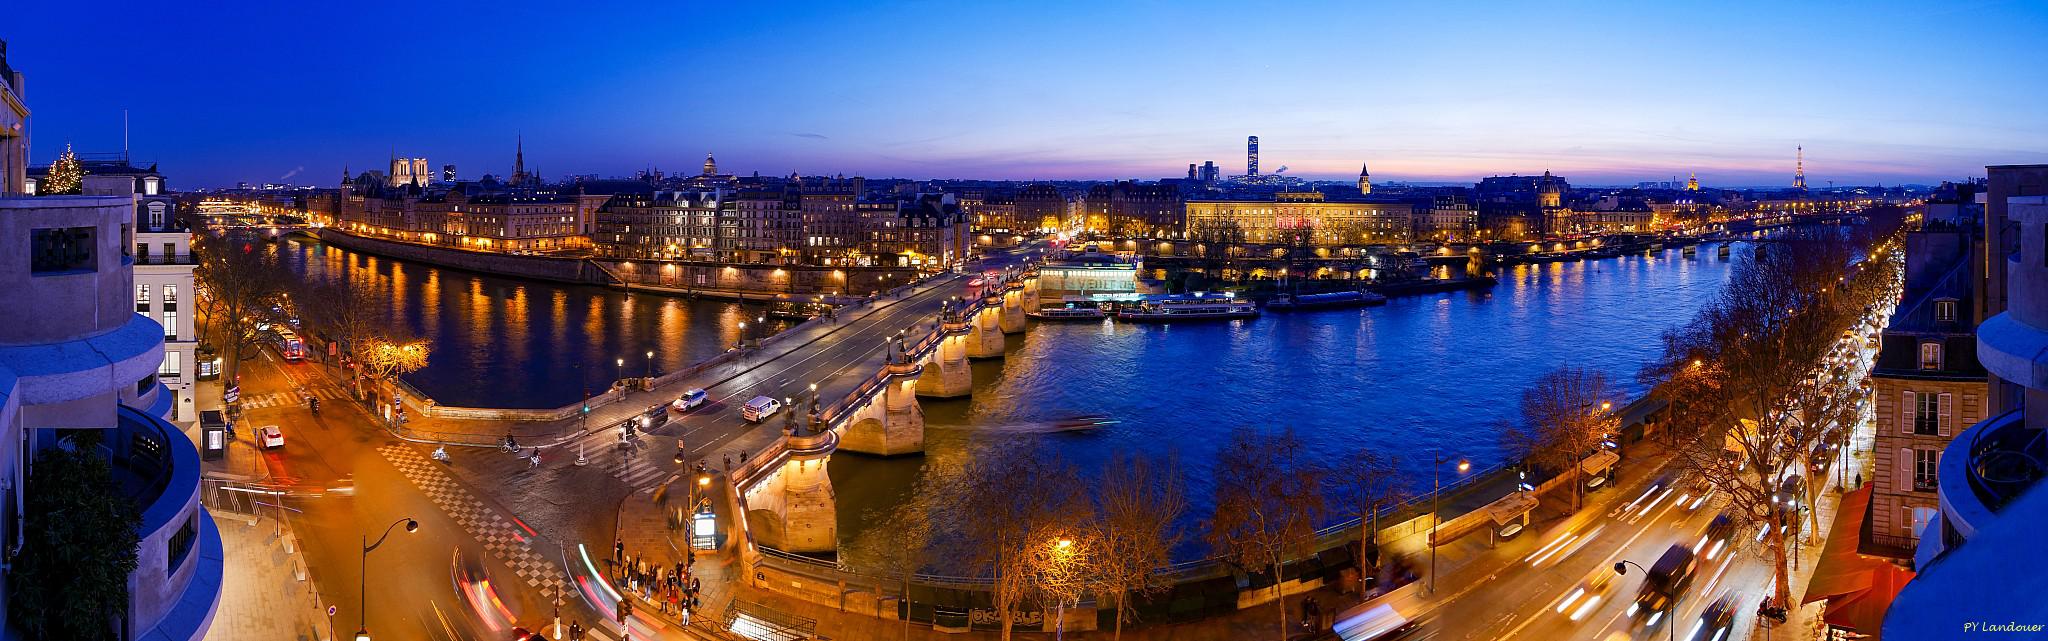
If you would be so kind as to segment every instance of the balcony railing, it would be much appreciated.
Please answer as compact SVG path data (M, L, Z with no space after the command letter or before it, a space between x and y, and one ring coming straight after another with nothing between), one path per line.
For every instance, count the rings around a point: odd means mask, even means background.
M2048 436L2041 431L2025 429L2021 411L2016 409L2003 416L1993 418L1975 432L1968 444L1969 487L1988 509L1996 512L2037 482L2048 469Z
M187 253L183 254L141 254L134 256L134 264L139 265L197 265L197 260L193 254Z

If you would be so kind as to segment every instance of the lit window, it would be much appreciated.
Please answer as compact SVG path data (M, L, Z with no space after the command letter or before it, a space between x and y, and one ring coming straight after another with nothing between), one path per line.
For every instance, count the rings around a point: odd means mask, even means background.
M138 284L136 294L136 312L145 314L149 313L151 285L146 284Z
M1920 369L1925 370L1938 370L1943 368L1943 347L1940 342L1922 342L1920 349Z
M179 376L181 373L181 361L182 353L175 351L166 351L164 355L165 359L160 368L159 373L160 376Z
M163 312L163 321L164 335L167 340L173 340L177 339L177 312L168 310Z

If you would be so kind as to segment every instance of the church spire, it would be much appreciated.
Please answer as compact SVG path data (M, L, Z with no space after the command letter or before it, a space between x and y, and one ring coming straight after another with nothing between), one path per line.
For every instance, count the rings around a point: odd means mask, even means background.
M523 183L525 178L525 173L523 157L523 133L516 136L515 166L511 182L515 185Z
M1362 163L1361 168L1361 172L1358 178L1358 187L1362 194L1371 194L1371 185L1369 171L1367 164Z

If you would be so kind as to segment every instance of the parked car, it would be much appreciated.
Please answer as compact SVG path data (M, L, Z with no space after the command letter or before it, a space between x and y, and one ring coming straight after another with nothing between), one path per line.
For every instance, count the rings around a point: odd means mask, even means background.
M274 449L283 447L285 443L284 437L279 426L275 425L262 426L257 431L258 441L263 449Z
M687 391L671 403L671 409L678 411L688 411L708 402L708 392L704 389L698 388Z

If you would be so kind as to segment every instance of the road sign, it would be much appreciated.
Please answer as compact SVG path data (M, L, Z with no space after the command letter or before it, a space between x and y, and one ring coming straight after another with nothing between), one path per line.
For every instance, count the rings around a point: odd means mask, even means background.
M223 402L228 403L233 403L237 401L239 397L239 385L235 386L232 386L226 389L223 394Z

